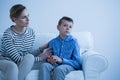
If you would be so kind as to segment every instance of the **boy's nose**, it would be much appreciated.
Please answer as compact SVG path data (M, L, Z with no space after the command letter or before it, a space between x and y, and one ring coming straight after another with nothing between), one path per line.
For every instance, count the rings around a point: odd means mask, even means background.
M67 30L69 30L70 29L68 25Z

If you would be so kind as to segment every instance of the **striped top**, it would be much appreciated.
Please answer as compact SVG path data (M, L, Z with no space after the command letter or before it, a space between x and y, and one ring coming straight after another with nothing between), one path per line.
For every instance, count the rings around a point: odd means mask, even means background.
M32 48L34 44L35 38L35 34L33 30L33 29L27 27L26 31L22 34L19 34L12 30L12 27L14 26L12 26L5 31L1 40L2 40L1 43L1 45L0 52L2 56L10 58L10 59L16 63L17 63L21 62L23 58L25 55L30 53L31 55L31 53L33 54L35 54L31 52L39 52L39 50L34 51L33 49L32 51ZM38 57L36 57L35 60L38 60Z

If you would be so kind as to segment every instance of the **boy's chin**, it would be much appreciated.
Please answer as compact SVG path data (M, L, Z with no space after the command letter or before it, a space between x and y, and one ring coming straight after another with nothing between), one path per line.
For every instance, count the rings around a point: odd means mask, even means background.
M28 25L27 25L23 27L28 27Z
M66 36L67 36L71 34L66 34Z

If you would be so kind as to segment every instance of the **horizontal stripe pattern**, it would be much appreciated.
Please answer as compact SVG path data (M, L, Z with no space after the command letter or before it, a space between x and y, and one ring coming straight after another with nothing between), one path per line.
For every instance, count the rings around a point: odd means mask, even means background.
M34 43L35 38L35 34L33 30L32 29L27 27L26 31L24 32L26 33L20 34L19 34L13 31L11 27L12 27L12 26L6 30L3 35L2 40L0 52L1 52L3 56L8 57L16 63L20 63L18 62L22 61L23 57L27 54L32 52L32 48Z

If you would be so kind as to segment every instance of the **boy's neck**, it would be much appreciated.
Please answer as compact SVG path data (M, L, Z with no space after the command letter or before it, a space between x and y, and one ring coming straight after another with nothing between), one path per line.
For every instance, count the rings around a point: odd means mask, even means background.
M68 36L66 35L60 35L60 38L63 40Z

